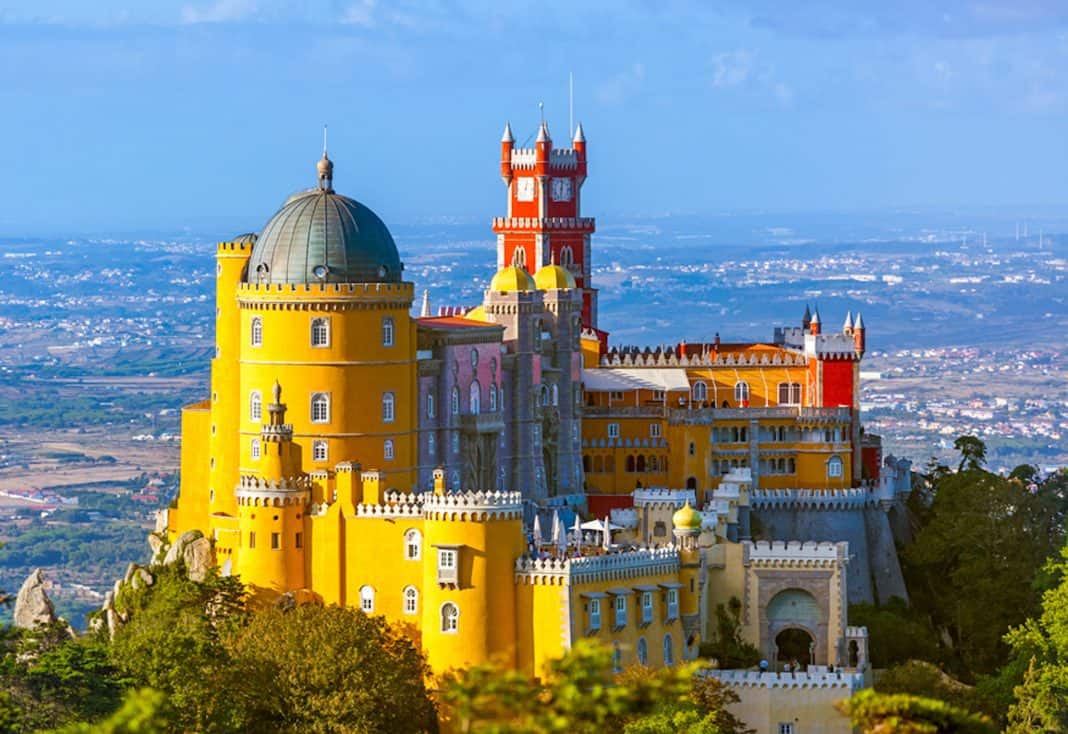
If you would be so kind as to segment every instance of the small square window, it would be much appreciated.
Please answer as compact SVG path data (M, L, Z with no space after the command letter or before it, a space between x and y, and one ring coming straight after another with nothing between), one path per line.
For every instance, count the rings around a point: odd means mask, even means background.
M280 533L272 532L271 535L271 550L277 550L281 549L281 538Z
M607 426L607 437L611 439L619 438L620 432L620 427L618 423L608 423Z

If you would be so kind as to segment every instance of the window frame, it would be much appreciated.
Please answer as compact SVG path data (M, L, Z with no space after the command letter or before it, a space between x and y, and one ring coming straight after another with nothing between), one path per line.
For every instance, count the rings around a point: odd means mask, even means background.
M249 397L249 420L253 422L262 422L263 413L262 392L258 390L251 390Z
M331 422L331 404L330 393L326 392L315 392L311 394L310 407L310 422L317 424L327 424ZM325 417L317 417L317 404L324 405Z
M367 614L373 614L375 606L375 590L373 586L369 585L364 585L359 589L360 599L360 610Z
M744 380L739 380L735 383L734 390L735 403L749 402L751 393L751 388L748 382Z
M250 321L250 346L254 348L262 347L263 343L263 324L261 316L253 316Z
M310 344L312 348L329 348L331 345L331 326L329 317L317 316L312 318L310 326ZM318 327L322 327L320 332Z
M460 614L459 606L455 602L447 601L442 603L439 612L441 631L442 634L458 634L458 622Z
M393 461L395 458L395 443L393 439L385 439L383 442L383 460L388 461Z
M402 593L403 603L403 614L409 616L418 614L419 600L419 590L414 586L410 585L405 587Z
M390 390L382 394L382 422L387 423L393 423L396 419L396 394Z
M319 439L321 440L313 440L312 445L312 462L325 462L329 460L329 445L327 441Z
M251 460L256 461L260 460L262 454L261 447L261 443L259 438L253 438L250 443L250 456Z
M404 560L417 561L421 560L422 533L416 528L410 528L404 532Z
M396 333L395 322L392 316L384 316L381 323L382 333L382 347L391 347L395 346L395 339Z

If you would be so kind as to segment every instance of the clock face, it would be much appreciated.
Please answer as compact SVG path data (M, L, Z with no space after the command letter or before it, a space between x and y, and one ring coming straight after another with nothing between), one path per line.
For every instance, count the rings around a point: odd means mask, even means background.
M517 191L516 195L518 201L533 201L534 197L535 183L533 177L524 177L517 180Z
M570 201L572 194L572 183L570 178L553 178L551 188L552 199L555 201Z

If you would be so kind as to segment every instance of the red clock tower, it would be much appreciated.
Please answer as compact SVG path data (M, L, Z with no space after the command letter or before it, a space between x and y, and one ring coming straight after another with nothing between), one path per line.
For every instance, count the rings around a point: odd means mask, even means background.
M577 128L570 148L553 149L547 125L543 120L533 149L515 148L510 125L506 125L501 142L501 176L508 189L507 216L493 219L493 230L497 235L498 269L514 264L522 265L531 273L548 264L555 263L567 268L573 275L583 295L582 322L584 327L597 328L597 290L591 287L591 236L595 229L594 219L580 216L581 189L587 175L587 150L581 123Z

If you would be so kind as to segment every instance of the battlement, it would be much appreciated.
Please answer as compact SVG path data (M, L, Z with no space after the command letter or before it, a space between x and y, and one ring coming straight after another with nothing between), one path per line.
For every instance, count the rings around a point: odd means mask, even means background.
M427 517L438 520L475 520L498 519L521 519L523 498L521 492L465 492L440 495L427 493L421 505Z
M246 475L240 477L234 492L239 506L282 506L305 503L310 497L311 479L306 476L301 476L276 480L267 480L261 477Z
M800 566L829 566L847 562L848 556L848 543L840 542L762 541L743 543L743 562L747 565L754 563L760 565L799 567Z
M823 359L859 360L860 356L856 346L856 342L853 336L841 333L830 333L832 334L805 335L805 349L806 353L814 354Z
M253 242L219 242L217 245L217 253L234 255L241 254L250 254L253 246Z
M638 518L637 511L633 508L611 508L609 512L609 519L610 523L617 525L624 529L634 529L638 527Z
M261 297L284 299L288 297L300 297L307 296L316 300L330 298L349 300L367 299L384 300L401 300L409 302L414 298L414 283L409 282L391 283L317 283L313 284L273 283L254 283L244 282L237 285L237 296L242 305L247 304L242 299Z
M673 545L661 548L644 548L639 550L599 555L557 559L552 558L542 559L523 557L517 559L515 567L517 581L528 583L567 584L588 583L653 575L676 574L679 568L679 551Z
M769 356L766 352L757 353L753 352L737 354L731 352L721 353L709 350L699 355L677 355L673 350L626 348L621 349L613 348L599 360L602 367L650 367L725 366L807 366L806 354L783 350L776 351Z
M826 488L814 489L796 489L762 489L752 490L750 494L750 505L757 510L786 509L829 510L853 509L876 506L877 496L869 488L831 489Z
M356 516L363 518L396 518L400 517L413 518L421 518L424 513L423 506L418 503L399 502L380 505L363 503L356 505Z
M595 219L588 217L495 217L491 220L494 232L556 230L579 231L585 233L592 233L595 229Z
M846 629L845 636L847 639L852 638L866 638L869 636L867 626L847 626Z
M710 670L703 673L733 687L764 688L834 688L843 690L843 698L847 695L845 691L852 693L865 687L863 674L824 671L785 673L764 672L745 670Z
M572 148L555 148L550 151L549 160L550 169L563 170L576 170L579 165L579 157L577 151ZM511 167L518 170L534 170L537 160L537 148L513 148L511 152Z
M639 507L658 504L682 507L688 500L693 507L697 505L695 490L658 488L646 488L644 489L636 489L633 493L634 506Z

